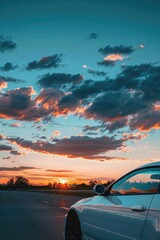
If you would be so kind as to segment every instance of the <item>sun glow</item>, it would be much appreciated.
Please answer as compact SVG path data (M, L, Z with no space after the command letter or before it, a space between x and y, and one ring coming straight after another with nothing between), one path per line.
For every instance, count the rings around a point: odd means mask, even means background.
M59 182L62 184L66 184L68 181L65 179L61 178L60 180L59 178Z

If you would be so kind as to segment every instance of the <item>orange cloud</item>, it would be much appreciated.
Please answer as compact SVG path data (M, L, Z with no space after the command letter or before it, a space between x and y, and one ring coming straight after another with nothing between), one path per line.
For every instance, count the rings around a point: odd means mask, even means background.
M106 56L103 60L108 61L120 61L124 60L124 57L120 54L110 54Z
M12 123L11 126L14 127L20 127L22 125L19 123Z
M142 125L137 128L141 131L148 132L152 129L160 129L160 123L156 123L154 124L150 127L146 128L148 127Z
M1 80L0 81L0 90L7 88L8 86L7 82L5 82Z
M52 134L54 136L60 136L61 135L60 131L56 130L54 130Z
M148 135L147 134L143 134L140 132L136 132L138 133L123 134L124 140L133 140L134 141L141 140L145 139Z
M4 118L4 119L8 120L12 119L12 116L8 116L7 114L0 113L0 118Z

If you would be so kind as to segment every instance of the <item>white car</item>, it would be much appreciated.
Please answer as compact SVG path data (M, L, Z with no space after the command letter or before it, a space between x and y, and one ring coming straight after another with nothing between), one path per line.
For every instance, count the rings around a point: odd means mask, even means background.
M94 189L98 195L90 198L83 199L73 205L70 209L66 217L65 230L65 240L139 240L160 240L160 162L156 162L146 165L145 165L130 172L119 179L106 188L102 185L96 185Z

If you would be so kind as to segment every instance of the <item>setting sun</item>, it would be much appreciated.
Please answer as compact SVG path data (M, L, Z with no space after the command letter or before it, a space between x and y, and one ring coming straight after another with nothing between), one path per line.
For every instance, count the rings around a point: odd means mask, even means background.
M66 184L68 181L67 180L62 178L63 179L59 179L60 183L62 184Z

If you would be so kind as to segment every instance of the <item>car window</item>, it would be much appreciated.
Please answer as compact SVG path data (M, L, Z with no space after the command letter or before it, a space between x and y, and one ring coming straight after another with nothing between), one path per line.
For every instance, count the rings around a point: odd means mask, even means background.
M109 193L114 195L117 194L123 194L121 195L130 194L143 194L156 193L158 189L160 181L160 168L146 168L148 169L143 169L135 171L129 174L114 184L113 185Z

